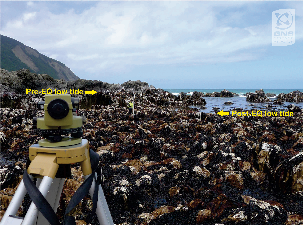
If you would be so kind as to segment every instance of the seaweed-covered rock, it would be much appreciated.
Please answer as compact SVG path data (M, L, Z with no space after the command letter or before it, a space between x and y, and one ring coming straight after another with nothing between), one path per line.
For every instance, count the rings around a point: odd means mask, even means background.
M204 94L204 97L233 97L238 95L236 94L224 89L225 90L220 91L222 92L218 92L208 93Z
M269 100L267 96L265 94L263 90L264 89L259 89L261 90L256 90L255 93L250 93L252 92L246 93L246 101L251 102L259 103L268 102Z
M303 141L301 113L296 113L291 117L244 117L220 116L213 113L202 113L201 119L196 116L197 111L187 105L202 99L202 94L184 95L176 97L160 89L152 88L134 96L135 91L123 89L115 91L109 90L98 93L91 109L79 109L78 115L87 118L83 130L83 137L89 141L91 149L100 155L101 176L100 181L115 224L267 224L283 224L298 220L303 215L302 196L302 179L303 175L302 156ZM24 163L28 156L28 147L42 138L30 132L33 116L41 117L44 113L31 109L34 97L28 97L22 104L27 106L23 109L0 109L0 113L2 117L0 129L1 151L0 165L1 181L7 187L0 191L0 199L6 199L0 205L0 218L17 185L17 179L9 183L9 178L13 178L13 174L19 174L18 170L14 171L15 163ZM82 172L79 165L72 165L73 178L66 183L57 213L62 217L68 201L82 181ZM92 202L85 197L77 210L77 219L93 225L98 224L95 219L89 219L87 214ZM128 101L134 101L136 116L129 116L127 106ZM107 96L112 100L112 104L104 104L102 96ZM13 162L11 167L4 167L9 161ZM60 80L60 85L69 85ZM83 101L90 101L83 96ZM24 214L25 206L20 211Z
M294 91L287 94L281 93L277 96L277 100L284 102L284 101L289 102L303 102L303 94L302 92L297 90L298 91Z
M233 93L229 91L224 89L224 90L221 91L220 96L221 97L234 97L234 93Z
M0 82L4 88L8 89L11 91L9 92L14 92L20 94L24 94L26 89L40 89L40 91L43 87L45 89L50 87L59 88L60 88L59 84L57 84L57 83L53 78L46 74L38 74L30 72L31 71L27 69L23 69L16 71L9 72L9 71L2 69L1 68L0 75Z
M247 211L247 215L249 223L254 224L283 224L286 222L287 218L287 213L283 206L279 203L274 201L265 201L256 199L250 196L243 196L244 202L249 205L248 206Z
M150 88L147 82L141 82L140 80L134 81L128 80L130 81L125 82L121 84L122 87L128 90L139 91L145 91L145 90Z
M294 104L291 104L287 106L288 110L291 112L301 112L301 110L299 106L295 106Z

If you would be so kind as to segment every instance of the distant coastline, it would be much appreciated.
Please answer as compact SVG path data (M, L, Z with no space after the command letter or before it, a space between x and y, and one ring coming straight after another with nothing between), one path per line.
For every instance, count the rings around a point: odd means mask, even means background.
M223 89L162 89L171 93L182 93L180 92L187 93L193 92L195 91L205 93L221 92ZM299 91L303 92L303 89L263 89L265 93L270 93L278 95L278 94L283 93L287 94L293 91L299 90ZM249 92L254 92L259 89L224 89L232 92L238 94L240 97Z

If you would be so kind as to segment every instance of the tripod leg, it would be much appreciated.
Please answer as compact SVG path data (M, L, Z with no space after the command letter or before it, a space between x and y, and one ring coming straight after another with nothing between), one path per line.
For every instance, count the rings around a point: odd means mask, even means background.
M36 186L38 189L41 183L42 179L42 178L37 178L36 181ZM39 218L37 218L34 223L35 224L37 224L36 220ZM40 212L39 213L40 215Z
M13 198L10 203L9 206L6 211L4 215L0 224L3 225L8 224L4 221L11 215L14 216L16 215L19 208L23 200L25 195L27 192L22 179L15 193ZM32 176L29 177L32 179Z
M96 212L100 225L114 225L109 209L105 198L103 190L101 185L99 185L98 199L97 204ZM95 178L92 183L91 187L89 191L91 198L92 198L94 193L95 187ZM85 179L89 177L89 175L88 175L84 177L86 178Z
M22 225L33 225L35 222L39 211L38 210L35 204L32 202L23 221ZM44 197L46 196L49 190L53 180L54 179L46 176L45 176L42 181L39 187L39 190Z
M63 187L65 180L65 178L55 178L48 193L46 197L46 199L49 203L55 212L56 212L59 205L59 203ZM37 218L38 216L36 224L39 225L48 225L49 223L46 218L45 218L41 212L39 212Z

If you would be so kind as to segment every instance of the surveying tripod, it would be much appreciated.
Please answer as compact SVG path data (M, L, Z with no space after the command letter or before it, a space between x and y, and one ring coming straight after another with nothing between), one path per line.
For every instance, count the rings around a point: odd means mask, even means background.
M95 157L95 155L89 154L88 143L87 139L82 139L81 143L73 146L54 148L50 148L42 147L37 144L31 146L29 150L30 154L31 163L27 170L28 174L31 179L35 176L43 176L43 179L38 179L37 186L39 186L39 190L49 203L55 212L58 206L65 179L66 178L55 178L60 164L68 164L80 162L82 172L86 179L97 175L93 174L90 161L90 157ZM11 202L4 215L0 224L3 225L34 225L32 224L42 225L51 224L38 209L34 202L32 202L24 218L17 217L15 216L27 191L32 191L27 189L25 185L26 171L23 179L20 183ZM101 185L96 185L96 181L93 178L89 192L91 197L93 197L95 193L95 187L99 188L97 203L96 212L100 225L112 225L113 223ZM54 220L54 217L49 219Z
M25 171L22 179L0 223L0 225L61 225L56 214L64 184L66 174L70 173L70 164L80 163L85 180L72 197L65 211L64 220L64 224L69 225L76 225L74 216L70 216L77 205L86 195L89 192L93 202L92 213L96 212L100 225L114 225L101 185L97 183L97 174L96 169L99 162L99 155L91 150L89 150L89 145L87 140L82 138L82 118L78 116L73 116L72 110L73 108L71 95L56 95L48 96L46 95L43 103L45 111L45 118L36 118L37 127L43 131L46 138L29 147L29 159L31 163ZM27 192L32 202L24 218L15 216ZM60 135L72 131L71 137ZM32 178L37 178L36 186Z

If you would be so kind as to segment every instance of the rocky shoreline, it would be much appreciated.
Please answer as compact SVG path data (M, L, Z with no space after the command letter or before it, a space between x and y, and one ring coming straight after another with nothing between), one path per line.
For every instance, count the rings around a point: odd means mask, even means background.
M90 80L80 79L73 81L66 81L62 79L58 80L53 78L46 74L38 74L30 72L28 69L23 69L16 71L12 71L10 72L4 69L0 69L0 85L1 95L10 93L15 94L25 94L25 89L31 89L40 90L49 88L53 90L55 89L62 90L76 89L85 90L94 90L98 92L107 91L115 91L124 89L127 90L139 92L140 91L144 91L148 89L154 89L154 86L149 86L148 83L139 81L128 81L121 84L108 84L110 83L94 80Z
M168 92L145 85L145 89L137 84L137 90L142 90L142 95L137 93L135 99L135 115L128 115L127 102L132 101L135 93L133 86L127 83L127 89L104 91L100 92L96 100L87 96L82 97L82 105L88 108L79 110L79 114L86 117L83 137L89 140L91 149L100 154L100 165L102 169L102 185L115 224L269 224L303 224L303 116L301 111L295 111L292 117L221 116L209 113L198 114L198 109L188 107L192 105L206 105L205 99L199 94L174 96ZM31 132L33 116L43 116L42 112L34 110L31 101L40 99L27 95L20 108L0 108L2 117L0 131L1 146L0 175L0 220L22 177L28 155L28 147L42 138ZM78 165L72 165L73 177L65 182L59 213L64 211L64 206L74 192L83 180ZM75 212L78 223L83 224L87 221L97 225L96 218L87 218L88 207L92 202L86 197L80 204ZM299 100L300 93L280 96L281 101L291 98ZM28 198L20 209L20 215L24 214L24 210L28 204ZM100 98L112 100L107 104L106 100L98 102ZM259 97L265 98L260 90ZM252 99L259 99L255 95Z
M0 93L1 97L8 95L24 95L26 89L33 89L41 91L42 89L75 90L94 90L97 92L115 92L120 91L134 92L141 95L147 91L156 89L155 87L145 82L137 81L132 81L130 80L121 84L108 84L110 83L94 80L87 80L81 79L74 81L66 81L62 79L58 80L54 79L46 74L40 74L32 73L27 69L23 69L16 71L12 71L10 72L4 69L0 69ZM294 91L287 94L281 93L277 96L271 93L264 93L263 89L254 91L256 92L254 93L249 92L245 94L247 102L258 103L271 102L274 104L283 104L283 102L303 102L303 93L299 91ZM174 101L180 100L184 103L184 98L189 101L185 101L187 104L196 104L202 106L206 104L204 97L235 97L239 95L224 89L220 92L204 93L195 91L190 95L182 92L177 97L167 92L168 97ZM270 101L269 97L277 97L274 101Z

